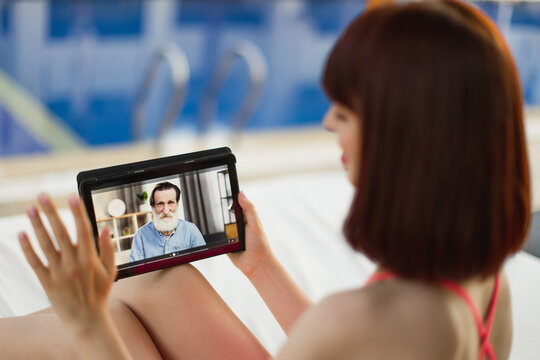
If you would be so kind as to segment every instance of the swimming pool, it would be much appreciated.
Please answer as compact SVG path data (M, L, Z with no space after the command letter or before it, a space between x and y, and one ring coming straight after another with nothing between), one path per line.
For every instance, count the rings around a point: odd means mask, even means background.
M185 53L189 66L185 97L175 116L172 131L190 133L200 128L201 99L222 56L240 41L247 41L257 48L264 58L267 74L262 95L246 126L247 131L294 128L318 125L328 105L319 83L320 74L326 55L339 33L349 21L364 9L365 3L359 0L317 1L294 0L280 1L132 1L122 0L111 2L85 0L76 2L28 1L0 2L0 68L53 114L55 118L90 146L129 143L134 139L132 128L134 102L151 58L167 44L173 44ZM496 21L510 44L520 70L526 103L530 105L540 104L540 3L475 2ZM216 108L211 114L213 130L228 128L245 95L249 93L249 73L247 63L236 61L227 75L215 98ZM156 71L145 109L144 138L149 139L155 135L167 107L173 84L170 67L161 66ZM50 146L34 141L6 141L2 155L51 150ZM25 128L16 116L3 114L2 129L8 139L24 136Z

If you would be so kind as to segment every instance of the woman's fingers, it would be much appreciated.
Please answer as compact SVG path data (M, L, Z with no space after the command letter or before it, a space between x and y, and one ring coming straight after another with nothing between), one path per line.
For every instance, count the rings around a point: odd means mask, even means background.
M27 209L27 215L30 220L35 233L41 248L50 266L57 263L59 258L59 255L48 233L43 224L37 208L32 206Z
M44 193L38 195L37 200L49 222L57 243L60 250L60 257L62 262L73 268L75 261L75 254L74 248L66 228L55 207L49 195Z
M28 238L27 233L21 232L18 236L20 244L26 259L36 274L39 280L45 289L47 286L48 276L49 272L48 268L44 265L36 254L31 245Z
M253 204L248 200L243 191L241 191L238 196L238 200L241 207L244 213L244 215L246 222L249 222L252 217L253 209Z
M103 229L100 235L99 241L100 249L100 257L103 264L107 272L113 280L115 279L117 270L115 262L114 249L110 237L110 231L107 227Z
M78 196L73 195L68 199L69 206L73 216L76 225L78 242L81 253L81 255L87 259L91 256L96 256L96 251L94 243L94 239L93 234L84 205L83 205Z
M50 224L61 252L66 255L72 257L73 253L73 247L70 240L69 235L66 229L64 224L60 218L55 207L52 202L49 195L42 193L38 195L38 201Z
M49 263L49 267L54 266L60 262L64 263L67 267L72 269L76 266L77 258L83 259L87 265L91 257L97 257L92 231L84 208L78 197L74 195L69 200L69 204L75 221L77 232L78 242L77 246L73 245L66 228L49 196L41 193L38 197L38 202L42 208L50 224L61 252L56 249L50 236L44 225L36 207L32 206L27 210L27 214L32 224L35 233L41 247Z
M255 224L260 225L260 221L254 206L250 200L246 197L243 191L241 191L238 196L239 203L243 211L246 224L257 225Z

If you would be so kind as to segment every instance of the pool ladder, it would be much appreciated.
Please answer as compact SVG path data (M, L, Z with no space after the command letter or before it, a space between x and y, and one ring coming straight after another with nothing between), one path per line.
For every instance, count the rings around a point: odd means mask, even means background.
M156 133L154 137L154 146L157 148L160 141L164 135L174 123L184 104L188 88L188 83L190 75L190 70L188 61L185 52L179 47L173 44L169 44L156 52L152 57L144 75L143 80L136 94L133 108L132 119L132 139L135 141L140 141L144 139L146 114L146 108L151 89L160 68L164 64L168 65L172 82L172 90L166 110L160 122Z
M248 73L249 85L243 100L235 114L231 123L231 134L233 139L237 139L260 103L267 78L268 68L264 55L259 48L250 42L242 41L228 48L221 57L202 95L199 107L198 130L201 135L208 132L212 124L216 112L219 95L235 64L239 61L243 61ZM163 137L173 125L185 103L190 75L190 69L186 54L181 48L174 44L169 44L156 52L152 57L144 75L143 80L136 94L132 114L132 139L139 142L145 138L145 132L146 108L151 89L160 68L164 63L169 67L172 83L172 90L165 113L159 123L157 131L153 138L153 145L157 152Z
M199 107L198 129L200 133L205 133L209 130L217 112L217 106L219 95L235 64L239 61L243 62L248 73L249 85L247 89L243 100L235 114L231 123L231 128L233 136L239 135L245 127L259 104L262 97L267 78L268 68L265 58L260 49L251 42L244 41L236 44L227 49L220 59L202 95Z

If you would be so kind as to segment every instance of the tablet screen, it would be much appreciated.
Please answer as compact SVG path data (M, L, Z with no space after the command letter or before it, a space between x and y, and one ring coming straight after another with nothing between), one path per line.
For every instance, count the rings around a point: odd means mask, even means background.
M216 164L200 166L195 163L189 165L189 170L178 166L179 171L174 171L170 164L161 169L153 167L151 171L137 171L137 166L130 167L130 171L121 170L117 173L127 172L125 176L108 176L115 178L87 183L83 182L83 197L96 234L100 233L105 226L109 228L120 278L154 270L244 248L237 223L239 208L235 202L238 190L235 175L231 184L230 164Z

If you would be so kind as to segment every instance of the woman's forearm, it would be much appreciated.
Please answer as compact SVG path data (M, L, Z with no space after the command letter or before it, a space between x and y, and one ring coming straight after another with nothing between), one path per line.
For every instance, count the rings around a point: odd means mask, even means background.
M261 296L284 331L288 334L297 320L304 311L313 304L309 298L290 276L282 265L273 254L260 264L248 277Z
M272 251L266 238L261 222L253 205L242 191L238 196L239 203L243 210L246 223L246 251L229 254L229 256L237 268L241 270L249 279L263 299L284 331L288 334L298 318L312 303L306 295L298 286L279 262Z

